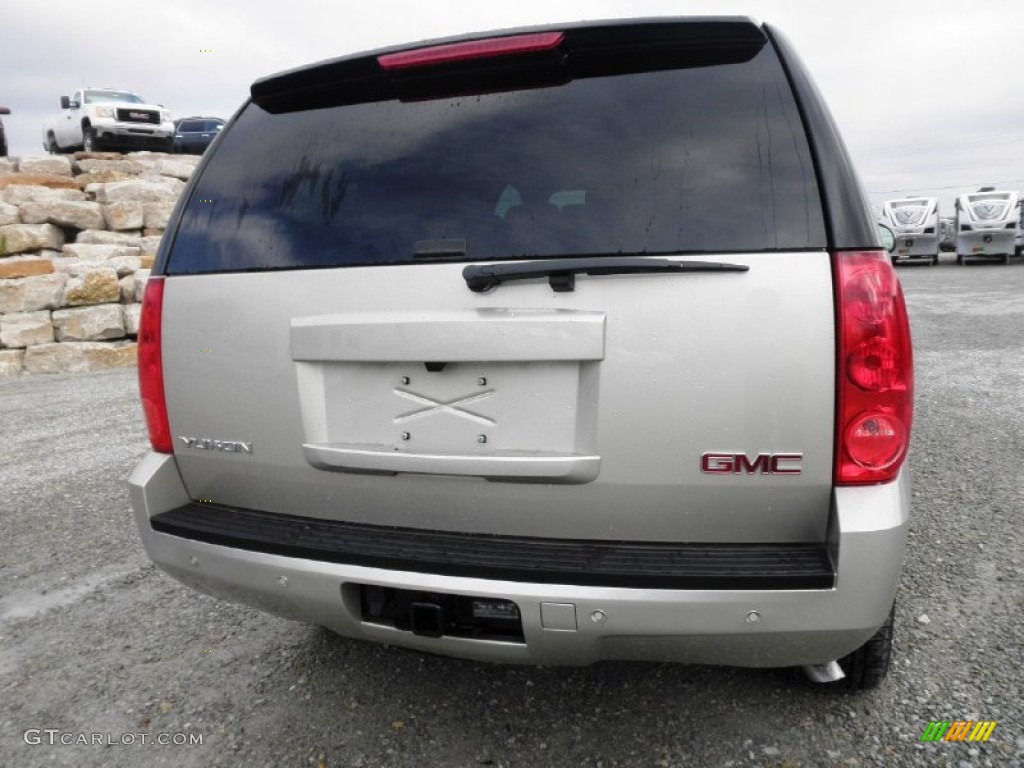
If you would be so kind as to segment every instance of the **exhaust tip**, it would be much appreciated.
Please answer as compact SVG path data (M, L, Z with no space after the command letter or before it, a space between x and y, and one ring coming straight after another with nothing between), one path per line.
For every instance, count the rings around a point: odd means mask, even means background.
M836 682L845 678L845 674L837 661L831 661L825 664L815 665L804 665L802 668L808 679L815 683L824 684Z

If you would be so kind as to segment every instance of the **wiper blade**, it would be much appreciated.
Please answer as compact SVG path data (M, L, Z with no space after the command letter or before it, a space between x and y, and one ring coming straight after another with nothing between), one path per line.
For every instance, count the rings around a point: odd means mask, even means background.
M701 261L677 261L664 258L616 257L585 257L581 258L543 260L515 263L472 264L465 267L462 273L468 288L475 292L485 292L493 289L504 282L548 277L551 288L556 292L567 292L575 290L575 274L601 275L655 273L744 272L749 270L748 265Z

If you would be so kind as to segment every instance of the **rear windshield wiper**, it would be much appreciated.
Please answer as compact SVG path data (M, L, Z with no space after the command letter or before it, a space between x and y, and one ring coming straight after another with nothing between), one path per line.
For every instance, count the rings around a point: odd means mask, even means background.
M551 288L556 292L569 292L575 289L575 274L582 273L594 275L633 274L646 273L745 272L749 270L748 265L701 261L677 261L664 258L612 257L587 257L583 258L557 259L515 263L474 264L466 266L462 273L468 288L475 292L484 292L494 289L503 282L548 277Z

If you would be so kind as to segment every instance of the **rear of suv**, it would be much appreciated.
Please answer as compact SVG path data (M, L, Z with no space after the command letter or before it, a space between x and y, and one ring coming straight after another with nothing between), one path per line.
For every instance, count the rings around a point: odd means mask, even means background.
M779 31L743 18L698 18L563 25L450 39L336 59L262 79L196 171L177 208L146 289L139 341L140 387L153 448L128 482L142 541L153 562L194 588L359 638L472 659L551 664L637 659L764 667L803 666L813 679L870 688L885 676L909 512L906 457L911 427L912 350L902 293L841 140L802 64Z

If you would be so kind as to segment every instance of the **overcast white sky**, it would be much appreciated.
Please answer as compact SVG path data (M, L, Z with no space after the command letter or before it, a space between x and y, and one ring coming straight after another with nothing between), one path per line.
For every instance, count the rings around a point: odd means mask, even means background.
M588 19L670 15L744 14L777 25L793 40L830 105L874 203L909 194L936 194L950 216L954 196L983 184L1024 190L1024 3L1019 0L733 0L557 0L431 0L427 2L316 0L73 0L4 0L0 33L0 103L13 110L4 120L12 155L42 154L41 121L59 110L59 98L86 84L126 88L168 107L177 115L231 115L248 95L248 86L258 77L295 66L386 45L479 30Z

